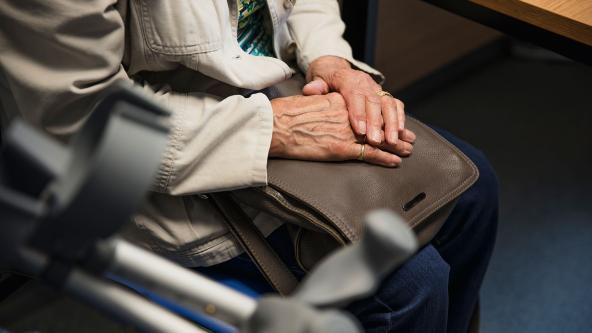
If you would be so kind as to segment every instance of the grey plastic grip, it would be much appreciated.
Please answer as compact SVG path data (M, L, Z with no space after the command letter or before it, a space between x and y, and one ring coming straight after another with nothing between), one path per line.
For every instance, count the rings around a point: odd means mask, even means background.
M365 219L366 225L365 233L361 241L336 252L321 262L305 279L294 294L293 298L318 307L327 307L344 306L355 300L373 294L384 277L400 265L416 251L418 244L415 236L399 216L388 210L379 210L369 213Z
M97 240L110 236L124 224L135 211L152 183L168 141L168 112L132 87L120 84L109 92L97 106L77 136L72 139L72 143L68 148L70 152L69 162L63 173L58 175L46 191L50 212L43 219L32 236L29 244L39 250L64 259L74 261L83 258L90 245ZM48 152L38 152L42 155Z
M291 298L283 298L275 296L268 296L260 299L256 310L252 317L240 328L240 333L276 333L280 332L285 333L361 333L362 329L357 323L353 316L347 313L333 310L319 310Z

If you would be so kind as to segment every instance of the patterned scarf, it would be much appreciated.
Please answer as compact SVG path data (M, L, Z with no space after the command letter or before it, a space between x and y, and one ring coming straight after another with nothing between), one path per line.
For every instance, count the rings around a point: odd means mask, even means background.
M259 56L274 56L271 32L266 24L267 6L266 0L237 0L239 13L238 20L238 42L241 48L246 52L252 55Z

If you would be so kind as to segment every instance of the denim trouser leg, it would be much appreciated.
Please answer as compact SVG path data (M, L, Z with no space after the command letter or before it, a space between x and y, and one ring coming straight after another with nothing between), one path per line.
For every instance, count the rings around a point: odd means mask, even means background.
M368 332L433 332L466 333L478 296L480 287L492 252L496 234L498 203L498 192L497 179L491 166L481 152L446 131L435 129L443 136L455 145L472 160L479 169L480 177L474 185L461 195L455 207L442 228L432 242L386 279L374 298L356 303L351 307L352 311L361 321Z
M448 284L449 266L431 244L422 249L397 270L385 279L375 296L355 303L348 308L359 320L367 332L374 333L394 332L415 333L425 332L432 333L441 333L446 331L448 316Z
M443 227L432 242L444 260L450 265L449 288L449 312L448 333L463 333L467 332L469 320L477 300L479 291L493 250L496 235L498 216L498 184L496 175L483 153L447 132L436 128L439 133L456 146L475 163L479 170L480 176L476 183L460 197L454 209Z
M479 169L481 178L460 197L457 204L441 230L432 243L423 248L398 269L385 279L375 296L357 302L349 307L349 311L356 315L368 332L381 332L465 333L478 296L479 289L489 261L495 239L497 220L497 181L491 167L481 152L445 131L437 130L446 138L472 159ZM216 279L236 278L259 294L273 291L245 254L229 261L209 268L201 268L197 270ZM282 226L267 239L293 271L299 276L303 274L296 265L292 248L286 230Z

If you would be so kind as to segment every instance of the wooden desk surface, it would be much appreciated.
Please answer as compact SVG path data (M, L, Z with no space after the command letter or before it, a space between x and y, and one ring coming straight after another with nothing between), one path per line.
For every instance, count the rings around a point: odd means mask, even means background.
M469 1L534 25L544 29L587 45L592 47L592 0L469 0Z

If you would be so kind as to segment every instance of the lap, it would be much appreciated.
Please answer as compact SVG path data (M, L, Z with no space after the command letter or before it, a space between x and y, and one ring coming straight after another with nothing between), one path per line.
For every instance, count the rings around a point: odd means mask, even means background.
M452 247L442 252L442 245L459 235L469 236L467 230L473 230L465 224L492 224L481 218L468 218L479 211L497 211L497 180L493 169L482 152L446 131L435 128L440 134L456 146L475 163L481 175L474 185L461 195L452 214L437 237L436 243L423 248L398 269L387 277L375 295L352 305L349 310L355 314L369 332L399 331L412 332L446 332L447 315L449 300L449 279L453 265L458 268L456 257L457 248ZM217 266L197 270L217 280L238 280L253 295L274 292L247 255L243 255ZM281 227L269 236L268 241L297 276L301 277L305 274L297 265L290 238L285 227ZM475 233L473 241L483 244L482 239L488 239ZM471 248L464 248L463 253L471 252ZM493 237L486 241L492 243Z

